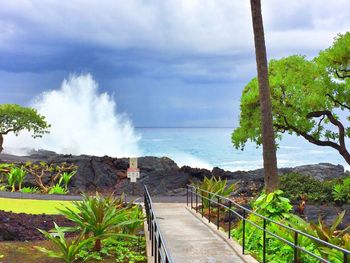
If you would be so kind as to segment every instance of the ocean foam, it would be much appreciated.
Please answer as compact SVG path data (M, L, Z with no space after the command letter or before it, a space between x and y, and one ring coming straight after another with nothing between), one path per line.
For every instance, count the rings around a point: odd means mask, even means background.
M6 151L16 154L23 154L23 148L42 149L54 151L58 153L75 154L85 154L101 156L106 155L121 157L124 156L136 156L141 155L138 145L140 138L136 133L133 127L131 120L124 114L116 113L116 104L113 98L107 93L99 93L97 83L89 73L85 75L72 75L68 80L64 80L60 88L61 89L45 92L35 99L31 106L37 109L40 114L46 116L47 121L51 124L50 133L41 138L33 139L28 132L23 132L17 137L10 135L6 136L5 141L5 147Z

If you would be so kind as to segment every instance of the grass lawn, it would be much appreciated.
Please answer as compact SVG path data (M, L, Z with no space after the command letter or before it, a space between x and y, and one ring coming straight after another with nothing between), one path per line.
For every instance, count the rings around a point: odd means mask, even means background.
M62 208L66 207L73 208L72 201L63 201L43 200L21 199L0 198L0 210L17 213L38 214L46 214L50 215L61 214L57 210L57 208Z

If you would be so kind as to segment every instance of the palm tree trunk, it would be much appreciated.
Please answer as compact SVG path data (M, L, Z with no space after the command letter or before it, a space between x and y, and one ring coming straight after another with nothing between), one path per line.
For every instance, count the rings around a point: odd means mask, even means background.
M277 170L277 163L275 139L274 135L270 94L270 90L268 76L268 68L267 64L265 40L261 8L261 0L250 0L254 35L255 48L257 68L258 76L261 113L262 136L263 144L264 177L265 185L265 191L269 193L277 189L279 185L279 180Z
M3 150L3 143L4 139L2 134L0 134L0 154Z
M97 239L95 240L94 251L100 251L101 249L101 239Z

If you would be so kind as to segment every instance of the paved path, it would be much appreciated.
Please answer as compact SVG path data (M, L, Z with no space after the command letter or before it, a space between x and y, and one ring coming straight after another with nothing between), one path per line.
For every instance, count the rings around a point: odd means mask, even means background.
M236 255L233 249L198 218L185 208L186 204L170 203L153 203L156 216L157 216L160 229L170 253L175 263L185 263L189 262L194 263L237 263L244 262L240 257Z

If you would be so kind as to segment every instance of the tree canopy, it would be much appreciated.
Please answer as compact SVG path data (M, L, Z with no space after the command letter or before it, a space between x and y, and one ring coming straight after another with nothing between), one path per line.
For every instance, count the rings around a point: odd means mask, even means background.
M295 55L277 60L271 60L269 64L269 76L272 102L273 122L276 139L281 139L283 133L295 134L303 137L311 143L321 146L328 146L337 150L350 165L350 155L346 147L346 138L350 138L350 127L346 126L350 120L350 31L345 34L339 34L330 48L320 52L318 56L309 61L305 56ZM257 78L253 78L244 88L241 99L241 109L239 127L234 130L232 136L232 141L235 147L243 149L247 141L254 141L258 146L262 144L260 108Z
M17 136L21 130L26 130L31 133L34 138L41 137L46 133L47 133L50 126L45 120L45 117L39 114L35 109L31 108L24 107L14 104L1 104L0 107L0 153L2 150L3 135L6 135L12 132Z

